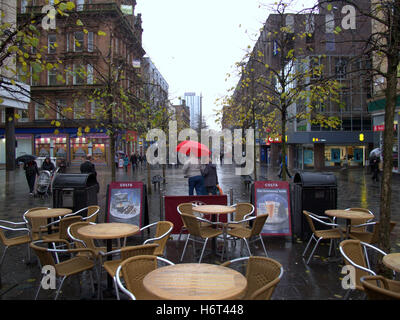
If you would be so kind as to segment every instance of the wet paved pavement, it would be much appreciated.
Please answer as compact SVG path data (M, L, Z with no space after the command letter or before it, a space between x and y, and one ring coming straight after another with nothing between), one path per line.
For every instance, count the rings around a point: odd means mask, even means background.
M328 258L328 244L322 244L319 248L316 256L307 267L301 255L307 243L295 238L285 237L263 237L269 256L279 261L284 266L284 276L275 291L272 300L341 300L346 292L341 286L341 261L334 257ZM5 300L28 300L33 299L41 276L37 263L25 264L27 252L23 246L9 249L2 270L2 287L0 291L0 299ZM343 169L332 171L337 176L338 188L338 208L357 207L365 207L371 209L378 217L379 207L380 185L371 180L371 176L366 169ZM40 206L52 206L51 198L47 199L39 199L30 197L23 170L18 168L15 172L8 172L0 170L0 192L0 219L15 221L20 221L23 212L28 208ZM233 166L218 166L218 172L220 185L226 194L232 187L233 193L232 202L249 201L249 193L239 176L235 176ZM78 277L72 277L65 282L63 291L60 296L59 300L67 300L94 299L90 292L88 276L84 274L80 279L82 290L78 284ZM188 185L181 172L181 168L167 168L166 177L165 195L187 195ZM393 193L392 218L397 224L392 235L392 251L400 252L400 204L398 196L400 189L400 177L396 175L393 178ZM106 186L111 180L111 174L106 167L97 166L98 178L101 186L98 201L102 209L98 222L103 222L106 193ZM159 220L160 214L160 191L154 191L152 186L152 192L148 199L150 223ZM125 173L123 169L119 169L117 173L117 181L147 181L147 173L145 169L138 169L133 172ZM178 264L183 249L184 241L170 240L167 247L166 258ZM261 176L269 180L277 180L277 168L260 167L258 171ZM39 299L51 299L55 296L53 290L42 290ZM217 256L209 255L202 260L208 263L221 263ZM192 250L188 250L183 262L194 262ZM256 246L252 254L263 255L261 246ZM151 176L162 173L160 168L152 168ZM70 167L68 173L78 172L78 167ZM353 294L351 298L356 299L363 298L359 294ZM234 253L239 256L239 251Z

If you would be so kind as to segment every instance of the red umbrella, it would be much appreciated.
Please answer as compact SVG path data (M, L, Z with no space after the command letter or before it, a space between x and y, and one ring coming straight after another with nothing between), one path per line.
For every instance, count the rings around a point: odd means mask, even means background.
M212 154L211 153L207 146L196 141L188 140L181 142L177 147L177 151L186 155L192 154L198 157L210 156Z

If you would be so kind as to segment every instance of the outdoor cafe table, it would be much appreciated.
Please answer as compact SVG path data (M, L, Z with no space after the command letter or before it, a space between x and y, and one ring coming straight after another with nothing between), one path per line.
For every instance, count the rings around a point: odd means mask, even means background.
M138 226L132 224L122 223L101 223L97 224L93 224L82 227L77 230L78 233L83 236L92 239L102 240L106 240L106 244L107 252L112 251L112 240L117 239L124 238L136 234L140 230ZM108 275L108 288L111 288L112 284L112 280ZM109 254L106 260L111 260L112 258Z
M384 256L382 261L385 266L395 271L396 272L400 272L400 253L391 253Z
M339 218L344 219L346 219L346 239L347 237L348 239L351 226L351 219L362 219L369 220L374 218L374 215L370 214L366 212L353 210L345 210L335 209L333 210L326 210L325 213L327 216Z
M146 275L143 280L143 286L147 291L158 299L169 300L227 300L240 298L247 286L247 281L245 276L233 269L217 265L201 263L183 263L157 268Z
M48 219L48 223L50 223L52 219L61 217L66 215L72 213L72 210L67 208L51 208L49 209L37 210L28 212L25 216L27 218L31 219L40 218L44 218ZM51 233L51 228L49 225L48 229L48 233Z
M221 205L201 205L197 206L193 206L192 210L195 212L201 213L207 215L212 215L213 217L213 221L215 221L215 216L218 216L218 222L219 220L219 216L222 215L230 214L236 211L236 208L232 207L233 206ZM226 246L227 229L228 223L228 222L225 223L221 222L221 224L223 228L223 236L224 246ZM213 239L213 250L215 250L215 239Z

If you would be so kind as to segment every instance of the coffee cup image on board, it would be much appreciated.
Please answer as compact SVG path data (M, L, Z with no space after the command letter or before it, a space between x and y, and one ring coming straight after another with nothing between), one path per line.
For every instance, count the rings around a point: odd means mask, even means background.
M262 192L257 192L257 215L264 214L268 214L268 217L262 231L264 233L289 233L288 204L285 190L278 190L283 192L283 194L275 193L277 190L273 190L275 191L266 193Z
M134 223L140 216L140 189L112 189L111 193L110 212L110 217L112 222L117 222Z

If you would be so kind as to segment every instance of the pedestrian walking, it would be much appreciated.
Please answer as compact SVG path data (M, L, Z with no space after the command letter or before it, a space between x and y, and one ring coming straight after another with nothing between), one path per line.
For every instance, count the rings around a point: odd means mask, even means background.
M127 154L126 154L123 159L124 161L123 165L124 165L125 172L128 172L129 158Z
M92 156L87 154L86 159L80 166L80 171L82 174L86 173L88 174L93 173L95 176L97 188L97 194L99 191L99 184L97 180L97 173L95 167L95 165L91 162L92 160Z
M372 156L374 157L370 158L370 164L372 176L372 180L378 182L379 182L379 169L380 157L378 156Z
M216 165L212 163L211 159L209 159L209 163L204 166L201 171L202 175L204 178L204 185L206 192L206 194L211 195L217 195L217 185L219 184L218 180L217 171Z
M115 156L115 164L117 170L119 166L119 158L117 154Z
M280 154L280 170L277 177L282 178L283 164L282 158L282 154ZM287 159L287 155L285 155L285 170L288 177L291 178L291 175L288 170Z
M195 189L197 195L204 195L206 194L204 186L204 178L202 175L200 168L199 159L193 156L191 156L188 160L183 166L183 171L185 179L186 178L188 178L189 188L189 195L194 195L194 191Z
M133 172L137 164L137 158L135 153L133 152L132 151L130 158L130 160L132 168L132 172Z
M51 161L50 157L48 156L47 156L42 164L41 169L42 170L46 170L51 172L51 173L55 170L55 166Z
M30 192L30 195L33 195L36 177L37 176L39 176L39 172L37 164L35 160L30 160L25 163L24 164L24 168L26 177Z

